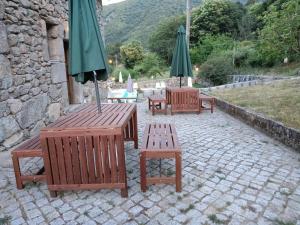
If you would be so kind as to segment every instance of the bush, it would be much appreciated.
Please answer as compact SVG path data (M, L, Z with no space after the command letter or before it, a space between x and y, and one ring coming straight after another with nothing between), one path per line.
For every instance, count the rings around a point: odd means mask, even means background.
M205 62L211 54L218 54L225 51L233 49L234 45L234 40L230 37L223 35L210 35L210 34L201 38L199 42L195 47L191 49L190 53L191 57L191 60L193 64L201 64Z
M153 76L156 77L157 75L161 75L161 70L162 72L163 67L161 63L161 59L159 58L157 54L149 52L145 54L144 58L141 63L135 66L134 69L136 72L140 74L140 76L145 76L149 77Z
M124 64L126 68L130 68L131 69L137 64L143 60L144 54L144 50L140 42L134 41L130 43L125 45L122 45L120 48L121 59Z
M203 64L202 65L200 72L200 77L208 81L214 85L221 85L227 82L228 76L233 74L234 72L234 67L233 67L231 58L225 54L217 56L211 57Z

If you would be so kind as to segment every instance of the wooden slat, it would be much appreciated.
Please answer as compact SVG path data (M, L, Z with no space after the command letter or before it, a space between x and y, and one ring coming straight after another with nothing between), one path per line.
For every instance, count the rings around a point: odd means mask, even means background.
M116 137L116 143L118 159L118 182L122 183L125 182L126 182L126 171L124 147L124 140L122 135Z
M150 129L150 124L146 124L145 131L144 130L144 135L142 143L142 147L140 148L144 149L147 149L148 144L149 134L148 136Z
M98 136L93 136L93 141L95 149L95 155L96 173L96 181L99 183L103 183L103 173L102 166L103 168L102 161L102 156L101 152L100 137Z
M95 172L94 153L93 147L92 136L87 136L86 139L87 157L88 165L89 179L89 183L95 183L96 179Z
M116 183L118 179L117 174L117 168L116 157L115 140L114 136L109 136L109 150L110 158L111 174L111 181L112 183Z
M71 137L71 141L72 157L72 164L73 168L74 182L76 184L80 184L81 182L81 175L80 166L79 157L78 148L77 137Z
M79 136L81 137L78 137L78 144L79 156L81 172L81 179L83 183L88 183L88 171L87 162L86 149L85 138L83 136Z
M74 184L74 179L72 166L71 161L72 163L72 157L70 144L69 139L68 137L63 137L64 154L65 162L66 160L66 165L67 183L70 184Z
M49 157L50 155L51 168L53 179L53 183L56 184L60 184L59 174L58 169L58 163L56 149L55 145L54 138L49 138L48 141Z
M106 183L110 183L111 179L110 172L109 160L108 147L108 143L107 136L102 136L101 139L101 146L103 158L103 162L104 178L104 182Z
M57 156L58 162L58 168L60 180L61 185L62 184L67 184L67 180L65 166L65 162L63 146L61 138L55 138L55 143Z

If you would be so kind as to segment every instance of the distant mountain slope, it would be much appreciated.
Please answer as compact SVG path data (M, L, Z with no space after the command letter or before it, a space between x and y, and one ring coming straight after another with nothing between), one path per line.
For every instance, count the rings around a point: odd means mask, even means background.
M107 44L124 42L128 40L136 40L141 41L145 45L147 44L148 40L150 34L161 21L165 19L176 15L181 14L185 11L186 5L186 0L129 0L122 2L105 6L103 12L105 20L105 39ZM192 0L193 7L201 5L202 0ZM244 3L248 0L232 0Z
M169 17L184 13L186 5L185 4L185 0L128 0L123 2L115 4L104 6L104 16L106 21L105 30L105 39L107 43L112 43L123 42L129 40L138 40L145 44L147 43L149 35L161 21ZM193 5L196 6L200 4L201 0L193 0Z

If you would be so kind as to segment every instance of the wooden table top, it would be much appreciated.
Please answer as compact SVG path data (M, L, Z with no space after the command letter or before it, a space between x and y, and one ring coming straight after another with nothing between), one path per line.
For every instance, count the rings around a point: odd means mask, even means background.
M95 104L87 104L82 107L78 110L60 118L57 121L42 129L44 131L52 131L64 129L64 130L73 129L90 129L97 128L95 129L122 128L128 122L131 117L133 112L136 111L136 104L122 103L124 104L105 104L101 105L102 109L102 113L98 114L97 105Z
M167 87L166 90L169 91L198 91L198 89L197 88L189 87L180 87L182 88L178 87Z
M153 100L162 101L166 101L166 98L162 95L151 95L153 96L149 96L148 98L153 101Z

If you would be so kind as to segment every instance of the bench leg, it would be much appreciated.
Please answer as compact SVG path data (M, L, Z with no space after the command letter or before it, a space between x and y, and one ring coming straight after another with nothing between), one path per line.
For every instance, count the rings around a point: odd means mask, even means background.
M15 174L16 184L17 189L23 189L24 187L23 183L21 179L21 172L19 163L19 159L16 155L12 155L12 158L14 170Z
M140 178L141 188L142 192L145 192L147 188L146 185L146 158L144 154L142 153L141 152L140 159Z
M50 196L54 198L55 197L57 197L57 191L48 191L50 192Z
M176 192L181 192L182 188L181 178L182 174L181 175L182 171L181 164L182 160L181 157L181 153L176 153L176 160L175 158L176 162Z
M214 107L214 100L212 100L211 103L211 113L213 113Z

